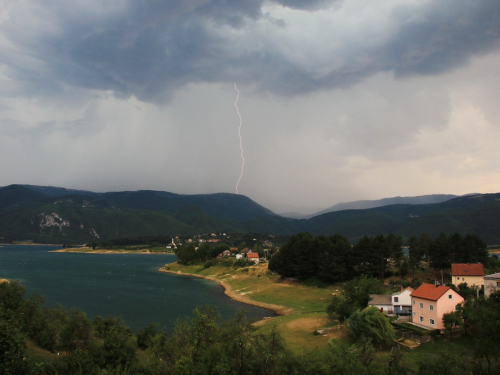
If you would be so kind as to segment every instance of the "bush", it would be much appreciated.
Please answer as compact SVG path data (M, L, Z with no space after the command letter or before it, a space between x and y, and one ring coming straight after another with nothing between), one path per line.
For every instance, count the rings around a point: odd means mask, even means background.
M233 265L233 260L231 259L225 259L220 262L220 263L221 266L226 267L232 267Z
M329 286L329 284L317 278L313 277L313 278L308 279L303 283L305 286L312 287L325 288Z
M254 264L246 259L236 259L238 260L234 261L232 265L234 268L247 267Z

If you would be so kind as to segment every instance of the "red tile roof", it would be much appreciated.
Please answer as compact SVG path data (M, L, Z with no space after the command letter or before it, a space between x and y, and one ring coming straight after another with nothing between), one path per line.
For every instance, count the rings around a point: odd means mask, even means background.
M452 264L451 267L451 272L452 276L484 276L485 273L483 264L479 263L474 263L472 264Z
M247 257L250 258L259 258L259 257L258 253L247 253Z
M444 286L439 286L431 284L423 283L413 292L411 294L412 297L414 297L426 299L436 301L444 294L452 288Z

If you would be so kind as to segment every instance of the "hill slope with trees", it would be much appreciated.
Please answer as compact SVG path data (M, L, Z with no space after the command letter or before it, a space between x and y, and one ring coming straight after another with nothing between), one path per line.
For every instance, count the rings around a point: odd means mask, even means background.
M0 189L0 241L30 240L42 243L79 243L129 237L168 235L190 235L214 232L237 233L259 233L279 235L290 235L307 231L314 235L344 235L352 244L364 236L387 235L391 233L402 236L404 244L412 236L426 232L435 237L442 232L449 235L454 233L479 235L487 244L500 244L500 194L486 194L460 197L436 204L398 204L362 210L346 210L327 213L305 220L298 220L281 217L245 196L225 193L201 195L182 195L158 191L150 191L99 193L50 187L12 185Z

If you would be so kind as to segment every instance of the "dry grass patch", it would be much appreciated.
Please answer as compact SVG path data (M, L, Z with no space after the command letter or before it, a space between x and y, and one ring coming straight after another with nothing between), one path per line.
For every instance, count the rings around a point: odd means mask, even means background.
M328 318L327 313L311 313L309 314L299 314L276 317L270 320L260 321L255 324L259 331L263 333L270 333L274 326L285 341L288 348L297 353L314 350L319 350L328 348L328 339L333 338L342 339L348 337L347 329ZM327 328L324 334L316 334L317 329L323 329Z

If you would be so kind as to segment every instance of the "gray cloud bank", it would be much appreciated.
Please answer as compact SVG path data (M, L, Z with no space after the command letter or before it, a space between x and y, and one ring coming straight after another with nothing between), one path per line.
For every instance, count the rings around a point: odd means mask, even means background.
M240 102L246 163L239 191L273 210L293 210L295 205L313 212L342 201L439 193L500 192L498 165L500 129L498 99L500 95L500 0L409 0L173 0L169 1L95 0L5 0L0 3L0 160L0 185L22 183L59 186L98 191L152 189L185 193L234 192L241 166L233 81L241 90Z
M359 2L359 17L375 24L386 24L392 26L361 30L354 27L347 31L334 17L308 36L307 23L302 33L289 32L302 26L294 24L293 13L320 14L324 12L341 12L348 2L321 0L314 1L280 0L269 2L253 0L230 1L216 0L164 1L41 1L34 0L7 5L0 29L5 40L0 58L4 74L16 82L15 87L1 89L5 95L64 95L66 86L111 91L119 98L134 96L143 101L160 103L170 100L176 91L187 84L240 82L252 86L255 92L287 96L301 95L330 88L345 87L380 72L391 72L397 77L438 74L465 64L471 56L480 55L498 48L500 41L500 4L499 0L455 1L451 0L410 2L388 7L385 1L376 2L373 10L388 8L380 13L386 20L363 16L363 2ZM316 50L309 55L309 43L315 44Z

